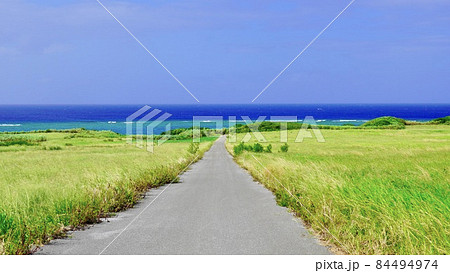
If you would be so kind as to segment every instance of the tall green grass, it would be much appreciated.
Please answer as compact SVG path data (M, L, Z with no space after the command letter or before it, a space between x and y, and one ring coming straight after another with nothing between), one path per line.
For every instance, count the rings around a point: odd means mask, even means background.
M154 153L126 144L123 136L112 133L78 130L63 132L49 132L45 134L46 141L34 146L14 145L0 148L0 254L27 254L37 246L41 245L56 237L63 236L66 231L89 223L94 223L111 213L133 206L147 189L161 185L176 179L178 173L186 167L195 158L202 155L211 145L211 139L201 143L198 150L193 153L188 152L189 142L179 142L173 141L154 148ZM14 134L14 137L36 138L38 134Z
M245 168L258 180L274 192L280 205L290 207L320 237L341 251L352 254L450 254L450 130L450 126L415 125L402 130L321 130L326 142L320 143L313 139L307 139L302 143L294 143L297 131L289 131L289 152L259 153L245 152L235 157L236 161ZM279 132L262 133L273 147L273 151L280 151ZM235 144L228 142L227 146L231 153ZM298 197L293 198L288 191ZM244 135L240 134L238 140Z
M18 145L31 146L41 144L39 143L44 142L48 139L47 138L43 136L27 136L29 135L24 136L8 135L0 134L0 146L11 146Z

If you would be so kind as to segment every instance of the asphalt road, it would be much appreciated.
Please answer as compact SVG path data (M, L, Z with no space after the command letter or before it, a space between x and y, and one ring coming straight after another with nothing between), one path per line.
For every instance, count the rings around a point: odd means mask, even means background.
M330 254L327 248L321 245L286 208L278 207L272 193L253 180L251 176L234 162L224 146L225 138L221 137L205 155L203 159L191 166L189 170L180 176L181 182L149 191L144 199L133 208L120 213L115 217L87 229L73 232L70 238L54 240L36 252L36 254L208 254Z

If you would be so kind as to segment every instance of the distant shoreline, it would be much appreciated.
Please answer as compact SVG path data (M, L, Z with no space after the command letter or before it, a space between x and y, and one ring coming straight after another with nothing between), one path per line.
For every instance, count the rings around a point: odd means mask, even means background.
M429 121L433 119L450 115L450 104L286 104L216 105L195 104L197 105L149 105L152 109L157 109L161 111L160 115L167 113L172 116L161 124L161 129L157 129L155 133L158 134L165 131L165 126L170 122L172 129L192 127L192 116L200 116L204 127L215 127L214 119L223 117L224 123L223 127L228 127L227 121L230 116L234 116L238 121L247 115L253 122L259 117L265 116L267 120L302 120L307 116L313 116L318 125L335 125L352 124L358 126L369 120L383 116L393 116L408 120L422 122ZM31 105L0 105L0 131L31 131L51 129L59 130L77 128L85 128L91 130L109 130L122 134L126 134L126 118L144 105Z
M450 124L450 116L442 117L436 119L420 120L406 120L387 116L368 120L337 120L326 123L328 120L316 120L315 122L319 129L403 129L407 126L422 125L437 125L439 124L446 125ZM0 133L12 133L40 133L63 132L69 132L75 130L110 131L122 135L126 135L126 125L132 123L136 128L136 122L111 122L107 122L109 127L113 126L116 130L106 127L96 128L91 128L91 124L105 124L105 122L93 122L86 124L89 126L78 126L86 123L76 123L70 122L64 123L36 123L38 128L34 130L20 130L23 124L0 124ZM227 130L232 127L236 126L238 132L245 130L249 131L251 127L256 127L261 131L271 131L280 130L281 123L287 123L287 130L298 129L302 126L302 120L281 120L263 121L261 125L256 122L249 127L244 120L237 120L236 125L231 126L226 120L221 128L217 127L216 121L207 120L200 124L202 128L213 129L222 129ZM184 131L193 127L193 121L167 121L154 129L153 135L159 135L167 131L167 127L171 130L179 129ZM62 124L64 128L56 128ZM39 128L46 125L51 127ZM52 129L51 124L56 125ZM145 136L149 132L143 132ZM7 130L2 130L3 126ZM170 124L170 128L166 126ZM72 127L69 125L76 125Z

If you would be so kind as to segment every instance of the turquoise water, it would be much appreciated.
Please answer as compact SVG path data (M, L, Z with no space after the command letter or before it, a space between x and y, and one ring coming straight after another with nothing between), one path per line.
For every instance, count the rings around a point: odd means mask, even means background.
M261 116L265 116L267 120L292 120L296 118L300 121L307 116L313 116L318 124L325 125L335 125L350 124L359 125L373 118L389 115L410 120L425 121L450 115L450 104L444 104L396 104L383 105L379 104L358 104L276 105L262 104L240 105L209 105L197 104L193 105L156 105L133 121L139 119L153 109L158 109L162 112L155 116L151 121L165 113L171 114L169 118L156 127L154 133L158 134L166 130L170 123L171 129L192 127L193 116L198 116L197 119L202 121L201 125L210 128L216 128L216 123L211 121L223 118L223 126L228 128L228 117L235 117L241 124L243 117L247 116L254 121ZM5 105L0 107L0 131L28 131L52 129L60 129L83 128L97 130L110 130L122 134L126 133L127 117L139 109L144 105L63 105L57 106L35 105Z

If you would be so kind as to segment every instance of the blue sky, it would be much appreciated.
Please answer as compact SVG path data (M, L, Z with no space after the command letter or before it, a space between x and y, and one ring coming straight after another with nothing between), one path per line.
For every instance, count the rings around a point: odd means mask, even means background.
M248 103L348 4L348 0L326 0L306 1L302 0L214 1L184 1L102 0L104 4L171 70L202 103ZM133 40L95 0L62 1L1 0L0 5L0 104L135 104L196 103L194 99ZM357 0L353 6L336 21L256 102L261 103L450 103L450 0Z

